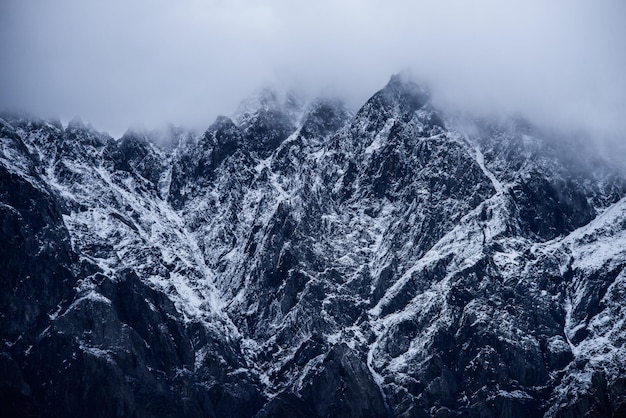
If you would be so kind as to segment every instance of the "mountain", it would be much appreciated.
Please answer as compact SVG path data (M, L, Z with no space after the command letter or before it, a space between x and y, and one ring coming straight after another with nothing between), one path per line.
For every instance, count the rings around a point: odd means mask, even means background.
M395 76L355 113L338 100L318 99L308 103L267 89L243 103L234 118L220 117L201 135L172 127L165 132L129 131L118 141L74 119L70 124L5 113L0 120L0 265L0 402L3 416L412 417L599 417L626 416L626 181L621 171L602 159L585 139L548 133L520 119L472 119L451 116L433 106L428 91L401 76Z

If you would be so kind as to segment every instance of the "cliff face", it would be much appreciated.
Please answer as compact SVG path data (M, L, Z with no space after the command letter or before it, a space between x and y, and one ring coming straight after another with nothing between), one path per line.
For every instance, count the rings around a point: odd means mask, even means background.
M74 120L65 129L58 123L8 115L1 119L0 222L2 229L1 315L0 396L7 416L400 416L622 416L626 414L626 336L625 319L626 207L624 179L606 163L572 145L576 140L552 140L519 120L458 122L433 109L426 90L395 76L354 114L338 101L320 100L307 104L266 91L244 105L233 120L221 116L202 136L171 128L169 147L149 133L129 132L117 141Z

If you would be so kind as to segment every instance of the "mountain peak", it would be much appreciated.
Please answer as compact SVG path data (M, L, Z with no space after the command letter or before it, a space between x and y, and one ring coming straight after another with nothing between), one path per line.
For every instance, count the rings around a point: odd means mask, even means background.
M74 116L69 122L66 129L69 131L74 129L78 129L83 130L87 129L86 126L83 121L79 116Z
M420 108L430 101L430 92L422 85L414 81L410 75L404 73L400 73L392 76L386 86L379 92L381 97L386 101L392 103L396 103L407 109L412 111Z
M288 116L295 121L301 114L304 108L305 102L304 98L295 92L290 90L284 91L274 87L265 87L242 101L239 105L232 118L237 125L242 125L261 112L279 112Z
M344 102L338 99L328 98L318 98L310 104L302 119L302 125L301 132L303 136L309 139L322 139L336 132L349 121L353 114L348 108Z

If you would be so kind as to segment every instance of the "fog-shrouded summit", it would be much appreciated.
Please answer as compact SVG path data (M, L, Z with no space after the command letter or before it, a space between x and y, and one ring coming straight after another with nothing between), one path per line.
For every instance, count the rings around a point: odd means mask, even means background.
M626 6L620 0L542 2L537 0L504 2L492 0L436 2L427 0L355 1L346 0L293 3L283 0L255 1L241 0L231 2L186 0L174 3L162 0L126 2L118 0L89 5L79 0L58 2L5 0L0 7L0 109L22 109L38 115L53 115L67 121L77 114L118 138L131 124L153 128L164 121L195 128L205 128L219 113L229 112L257 86L273 83L284 89L299 89L314 97L321 94L342 97L353 107L358 107L384 83L388 75L409 67L419 79L430 84L435 102L479 113L518 113L548 127L584 130L599 138L623 140L626 99L626 30L622 22Z
M626 415L626 177L582 137L553 137L553 133L522 118L464 118L440 110L428 90L404 76L396 76L353 111L342 100L322 98L308 101L267 89L247 100L233 117L221 116L198 133L170 127L164 132L134 129L115 139L77 120L68 124L10 113L0 113L0 347L0 414L13 417L66 416L121 417L457 417L620 417Z

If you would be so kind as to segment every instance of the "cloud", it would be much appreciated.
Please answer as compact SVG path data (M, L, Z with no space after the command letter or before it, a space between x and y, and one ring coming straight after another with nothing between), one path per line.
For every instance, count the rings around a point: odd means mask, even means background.
M205 128L219 114L230 114L241 99L265 84L271 83L318 93L344 95L356 106L385 84L391 74L410 68L417 78L429 83L438 102L480 112L508 111L521 113L541 123L585 129L603 136L625 135L626 122L626 29L622 21L626 13L626 3L620 0L565 1L425 0L322 0L306 3L283 0L151 0L112 0L105 2L82 0L5 0L0 6L0 108L19 107L41 115L58 115L67 120L78 113L97 127L119 135L127 126L139 123L150 127L166 121Z

